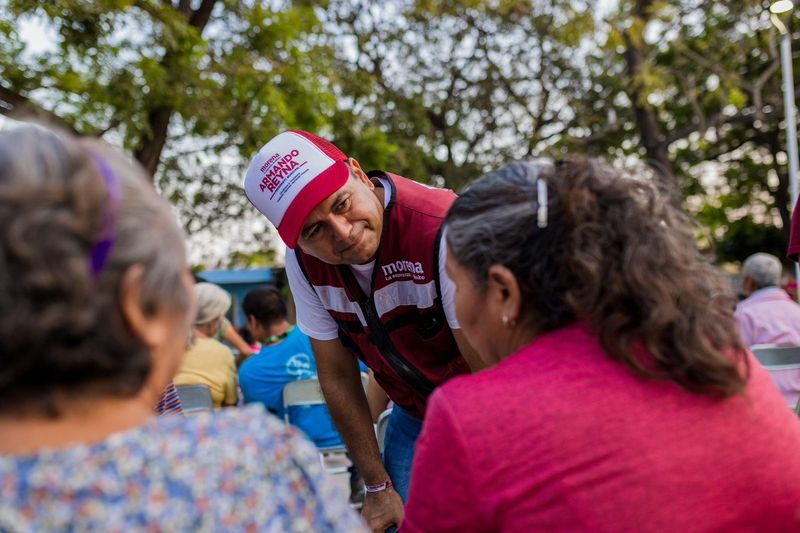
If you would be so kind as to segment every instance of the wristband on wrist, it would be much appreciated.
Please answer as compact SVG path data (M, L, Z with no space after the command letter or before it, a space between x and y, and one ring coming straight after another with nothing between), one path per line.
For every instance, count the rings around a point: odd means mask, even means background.
M388 481L375 485L365 485L365 491L368 493L375 493L385 491L393 486L391 480L386 480Z

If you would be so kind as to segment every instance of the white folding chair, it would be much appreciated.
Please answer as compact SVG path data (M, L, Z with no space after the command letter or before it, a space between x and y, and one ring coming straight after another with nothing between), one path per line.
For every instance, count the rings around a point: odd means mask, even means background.
M327 405L317 377L289 382L284 386L283 393L284 419L287 425L291 424L290 413L290 407L303 406ZM324 466L324 459L330 455L338 453L347 453L346 445L342 445L319 448ZM367 373L361 373L361 378L362 386L365 391L369 380ZM327 470L332 473L339 473L347 471L347 467L335 467Z
M185 385L176 385L176 390L182 406L184 413L191 414L201 412L209 412L213 411L213 402L210 389L207 385L201 384L187 384Z
M752 353L765 368L772 369L789 369L800 368L800 346L780 346L758 345L751 348Z
M388 426L389 418L392 412L392 407L384 411L380 414L376 424L376 435L380 452L382 455L385 448L385 440L386 430Z
M786 383L787 380L797 380L796 374L800 371L800 346L783 346L759 345L751 347L751 351L756 358L767 370L776 383L781 382ZM795 407L795 411L800 415L800 400Z
M290 382L285 385L283 391L284 420L287 425L291 424L290 411L291 407L305 406L326 405L326 403L317 377ZM343 444L329 447L318 447L322 464L325 468L325 459L334 454L343 454L347 452L346 448ZM330 473L335 474L347 472L347 466L326 468Z

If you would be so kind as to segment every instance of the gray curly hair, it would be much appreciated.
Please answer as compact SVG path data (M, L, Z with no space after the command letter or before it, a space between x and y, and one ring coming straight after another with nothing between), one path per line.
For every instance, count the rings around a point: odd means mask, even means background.
M157 194L141 168L122 153L95 139L83 139L35 125L0 132L0 261L0 398L0 411L29 412L59 416L57 397L94 395L132 396L140 392L151 370L151 356L145 343L131 331L119 303L123 278L133 265L142 269L139 299L143 312L151 316L163 310L187 314L193 301L182 280L187 273L183 237L168 203ZM92 270L93 251L109 230L108 217L114 217L113 243L100 271ZM98 160L116 177L121 195L115 206Z

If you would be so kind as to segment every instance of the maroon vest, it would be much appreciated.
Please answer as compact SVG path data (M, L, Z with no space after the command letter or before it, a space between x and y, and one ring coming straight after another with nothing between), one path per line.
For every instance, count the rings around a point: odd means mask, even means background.
M378 382L393 401L417 417L423 418L427 398L434 388L455 375L470 373L469 367L459 351L445 317L441 296L438 259L441 226L446 212L457 196L452 191L432 188L396 175L372 171L369 177L380 177L392 182L391 198L385 209L381 241L376 258L369 296L363 293L348 265L327 264L296 249L298 263L326 309L338 325L341 343L372 369Z

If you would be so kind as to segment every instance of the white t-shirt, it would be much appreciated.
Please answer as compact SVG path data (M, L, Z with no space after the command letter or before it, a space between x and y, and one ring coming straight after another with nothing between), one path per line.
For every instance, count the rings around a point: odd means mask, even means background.
M297 325L303 333L314 339L321 340L331 340L338 337L338 327L336 323L323 306L318 296L303 274L293 250L287 250L285 265L289 284L294 298L297 314ZM460 329L454 306L454 298L455 286L445 271L446 255L447 251L443 233L439 249L439 267L441 294L444 310L448 325L452 329ZM357 281L365 293L369 293L370 282L375 261L362 265L349 265ZM384 208L388 205L390 198L391 184L386 180L380 179L386 193L384 197Z

